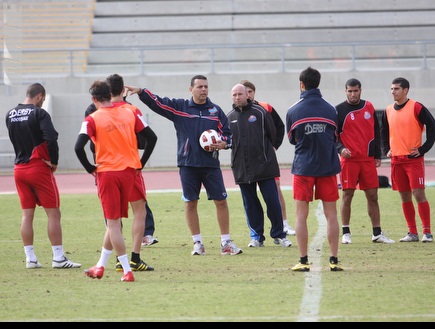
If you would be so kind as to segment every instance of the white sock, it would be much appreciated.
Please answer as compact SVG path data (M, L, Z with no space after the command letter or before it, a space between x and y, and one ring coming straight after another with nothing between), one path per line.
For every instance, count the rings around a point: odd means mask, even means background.
M64 255L64 251L62 245L58 245L56 246L52 246L53 256L53 260L58 261L63 261L65 257Z
M197 234L192 236L193 240L194 243L198 242L202 242L202 238L201 234Z
M283 225L286 226L288 225L288 223L287 219L283 219Z
M103 247L101 252L99 261L98 261L96 266L99 267L104 266L102 267L106 267L108 260L110 257L112 253L112 250L108 250Z
M131 269L129 261L127 254L125 254L121 256L118 256L118 260L119 260L123 268L124 274L126 274L131 271Z
M230 240L230 235L228 234L225 234L221 235L221 245L224 246L227 241Z
M30 261L35 262L37 261L37 258L34 252L34 248L33 245L27 245L29 246L24 246L24 250L26 257L26 262Z

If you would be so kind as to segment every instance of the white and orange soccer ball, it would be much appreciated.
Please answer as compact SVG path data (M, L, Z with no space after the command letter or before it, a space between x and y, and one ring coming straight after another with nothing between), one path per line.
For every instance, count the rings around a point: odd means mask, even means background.
M199 142L201 146L205 151L209 152L213 152L210 147L211 144L214 144L221 139L219 135L216 130L211 129L209 129L205 131L200 135Z

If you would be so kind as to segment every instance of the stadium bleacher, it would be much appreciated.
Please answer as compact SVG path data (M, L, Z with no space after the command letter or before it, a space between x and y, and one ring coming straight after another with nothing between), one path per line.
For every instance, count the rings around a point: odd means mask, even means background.
M3 19L4 24L1 30L1 38L4 48L12 54L12 68L26 74L69 73L70 69L70 62L73 61L75 67L80 67L82 71L86 70L87 58L87 51L74 51L74 58L70 57L72 49L85 49L89 48L92 30L92 21L94 13L94 0L81 0L72 2L27 1L23 2L17 1L3 3L0 9L0 15ZM38 49L47 51L43 52L31 52ZM14 63L17 56L19 56L19 63ZM7 61L2 65L8 65Z

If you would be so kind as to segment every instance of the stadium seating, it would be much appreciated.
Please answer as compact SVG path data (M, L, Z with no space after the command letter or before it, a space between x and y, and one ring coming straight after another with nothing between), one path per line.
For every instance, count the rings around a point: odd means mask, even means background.
M210 1L134 1L130 2L108 1L96 1L92 40L90 44L91 49L122 46L131 48L156 46L177 47L170 50L158 49L148 50L144 56L139 52L118 52L105 56L90 52L89 66L102 67L109 64L121 67L143 60L149 68L157 67L160 72L167 70L174 72L177 62L185 72L186 65L196 70L206 67L212 55L216 65L215 72L220 73L239 71L276 71L281 68L280 57L290 62L285 69L291 70L307 60L316 61L317 67L335 70L351 70L351 47L337 44L347 42L433 40L435 3L424 1L408 1L382 2L370 0L356 4L339 0L333 1L315 0L311 2L279 0L269 1L247 0L228 0ZM373 44L358 47L357 55L361 62L383 69L387 65L399 67L410 66L421 65L422 48L413 44L390 47L385 44ZM239 46L259 44L264 47L244 48ZM210 45L226 46L214 49L210 55ZM274 46L284 44L290 46L285 48ZM391 58L397 59L393 65ZM310 43L305 47L302 43ZM433 48L431 55L435 55Z
M10 61L6 59L3 65L11 71L18 71L17 73L29 75L45 75L55 73L69 73L72 63L83 72L86 70L87 61L86 57L90 42L92 29L92 21L94 13L94 0L80 0L75 2L67 1L48 2L50 1L6 2L0 8L0 15L3 19L4 25L1 31L1 40L6 52L10 52L12 57ZM33 52L36 50L47 50L43 52ZM83 51L71 51L80 49ZM6 67L10 64L14 67Z

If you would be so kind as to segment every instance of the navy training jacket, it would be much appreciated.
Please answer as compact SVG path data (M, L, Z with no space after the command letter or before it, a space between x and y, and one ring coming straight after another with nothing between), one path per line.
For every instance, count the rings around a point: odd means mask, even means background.
M181 99L162 97L154 94L149 90L145 88L139 95L139 99L153 111L158 114L172 121L176 130L177 140L177 166L220 168L220 160L213 158L213 152L208 152L202 149L199 143L199 138L203 131L210 129L216 130L223 140L229 145L231 145L232 134L229 125L227 116L219 106L215 104L208 98L205 104L195 104L192 99Z
M287 132L290 144L295 145L294 160L292 164L292 174L296 175L317 177L332 176L341 172L341 167L339 161L339 157L336 148L337 139L338 117L337 112L334 106L326 101L322 96L320 90L316 88L302 92L298 102L288 109L286 120Z

